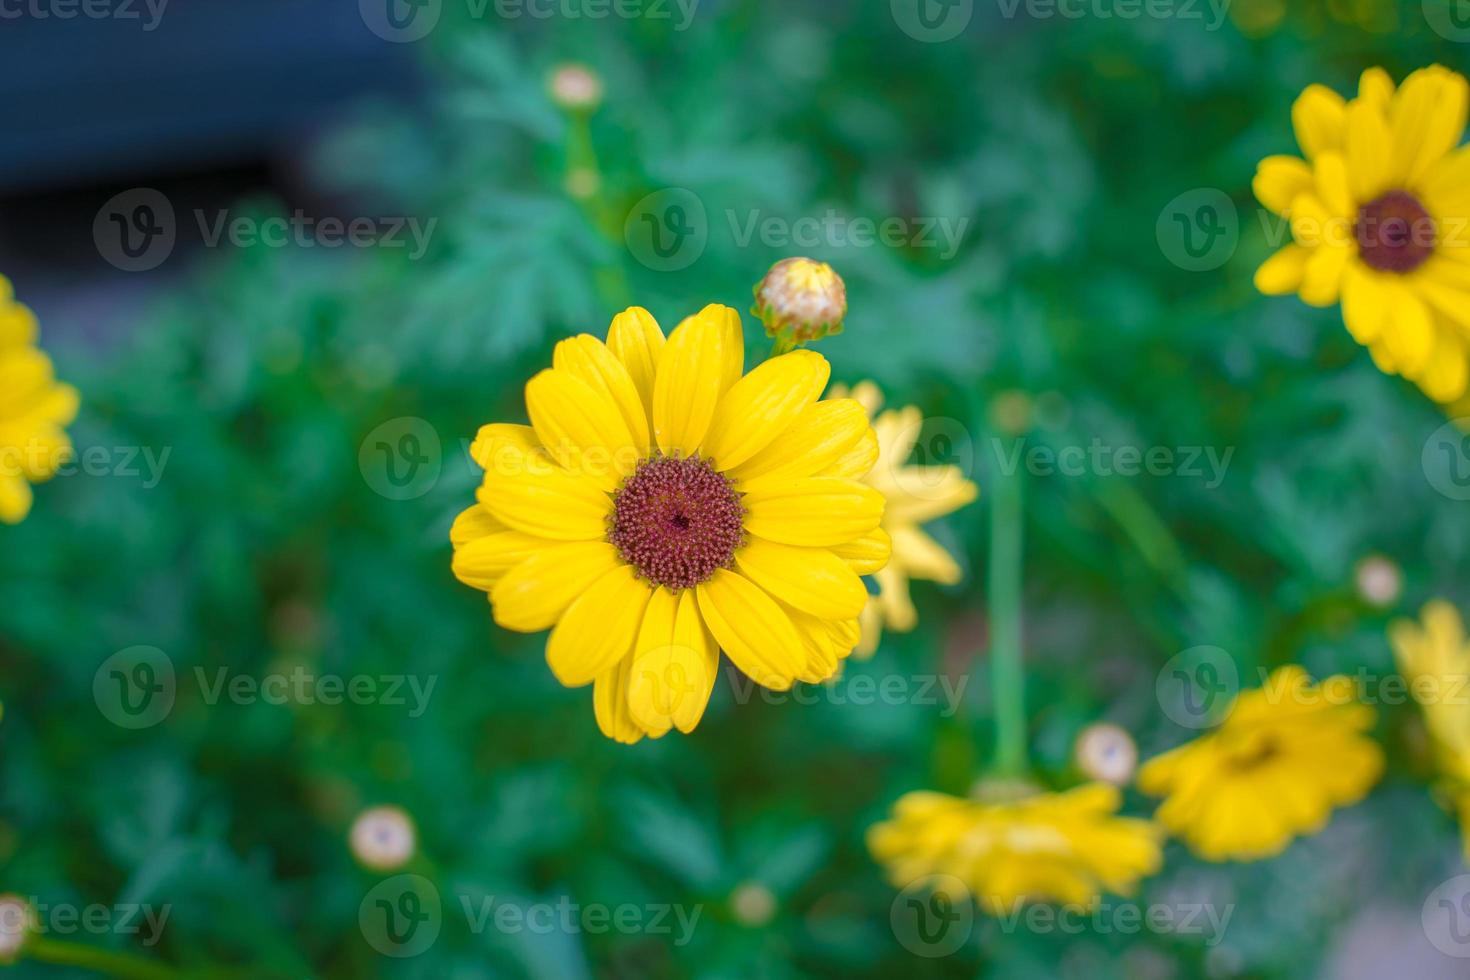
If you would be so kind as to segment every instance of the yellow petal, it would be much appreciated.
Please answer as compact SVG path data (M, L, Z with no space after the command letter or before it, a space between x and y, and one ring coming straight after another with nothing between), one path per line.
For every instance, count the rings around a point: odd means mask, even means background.
M714 416L721 393L726 365L726 346L725 327L716 319L697 315L687 319L674 330L660 358L653 394L654 441L665 453L692 456L697 452Z
M1265 158L1260 162L1252 185L1254 193L1262 205L1278 215L1285 215L1296 197L1312 188L1314 181L1312 168L1304 161L1295 156L1279 155Z
M783 602L777 602L791 621L803 643L806 655L806 664L798 674L798 679L807 684L820 684L832 678L838 672L839 658L835 649L833 636L826 626L828 621L806 613Z
M586 685L631 653L643 613L651 594L651 587L638 580L631 566L620 564L588 587L564 612L553 629L546 648L547 661L553 673L562 684L569 687Z
M660 587L653 595L646 610L635 647L628 697L632 718L653 737L660 737L674 727L686 733L694 730L706 709L718 671L718 649L704 626L693 590L683 590L677 596Z
M877 600L887 625L897 632L907 632L913 629L917 622L917 613L910 596L908 577L896 563L891 563L875 574L874 578L878 586Z
M484 471L508 467L518 472L524 468L528 457L533 457L540 449L540 444L531 426L502 423L493 423L482 426L470 446L471 457ZM543 469L550 471L554 466L546 459Z
M745 528L751 533L778 543L818 547L833 546L860 537L879 525L883 517L884 497L877 490L851 480L832 477L811 477L791 480L779 478L757 481L744 485L744 502L748 511Z
M1466 255L1466 238L1465 219L1470 216L1470 146L1448 154L1430 168L1421 182L1423 201L1432 213L1458 224L1458 228L1441 228L1462 253Z
M23 477L16 475L0 474L0 522L8 524L17 524L26 517L32 507L33 495L30 485Z
M521 532L507 530L476 538L456 548L452 562L452 573L465 585L489 592L504 575L523 561L554 545L553 542Z
M567 470L587 477L605 490L614 489L622 479L632 473L643 453L634 443L634 439L613 400L568 371L549 369L540 372L527 383L525 393L527 411L538 438L549 454Z
M1393 293L1384 278L1360 263L1353 263L1345 276L1342 296L1343 314L1346 327L1357 342L1364 345L1371 344L1381 336L1390 320L1390 303Z
M1461 141L1465 131L1470 88L1463 76L1437 65L1411 73L1397 92L1390 111L1394 172L1394 178L1412 186Z
M1348 111L1348 127L1345 146L1347 167L1353 194L1358 205L1366 204L1387 192L1392 178L1392 142L1386 117L1382 109L1370 102L1355 101Z
M1386 113L1395 91L1395 86L1387 71L1380 67L1373 67L1364 71L1360 76L1359 89L1359 100L1374 106Z
M858 660L870 659L876 651L881 640L882 624L882 611L876 597L871 596L859 619L859 639L850 654Z
M1320 198L1332 213L1343 216L1355 215L1357 211L1349 181L1346 163L1343 154L1338 152L1320 154L1315 162L1314 170L1315 186Z
M587 540L603 538L613 501L594 480L559 469L543 453L518 454L502 445L496 456L494 468L487 470L483 483L477 492L477 500L497 518L512 528L543 537L561 540Z
M978 487L955 465L936 466L906 466L889 475L892 484L886 509L891 523L923 523L952 512L974 501L979 495Z
M832 547L832 551L846 562L858 575L869 575L884 567L890 559L892 551L892 541L888 532L880 526L857 538Z
M1295 292L1301 287L1310 250L1292 242L1286 245L1264 262L1255 275L1255 287L1265 295L1287 295Z
M597 677L594 684L594 715L600 730L607 737L624 744L633 744L641 740L645 733L631 715L628 698L631 672L631 657L625 657L614 666Z
M1413 378L1428 397L1439 403L1446 404L1456 402L1465 395L1470 386L1470 355L1463 342L1447 331L1439 331L1437 348L1419 376Z
M732 471L737 480L749 480L770 476L793 477L810 476L832 466L848 452L858 448L865 434L871 432L867 414L862 405L853 398L820 401L805 407L782 436Z
M534 632L551 627L566 608L595 582L621 564L612 545L602 542L580 542L550 546L536 553L511 569L496 583L491 593L495 621L504 628L524 632Z
M587 333L558 342L554 351L553 364L555 369L568 371L602 394L616 406L640 456L646 455L650 444L648 410L627 368L600 340Z
M903 525L894 528L892 535L895 560L910 577L946 584L954 584L961 580L962 574L960 567L949 552L916 526Z
M8 348L25 348L33 345L37 342L38 334L37 320L32 311L23 305L10 302L11 296L7 293L0 293L0 350Z
M481 505L477 503L468 508L457 516L450 530L450 540L453 546L457 548L473 540L487 535L509 530L504 523L495 518Z
M774 690L787 690L807 664L806 650L790 619L770 596L752 582L737 573L721 569L696 589L700 612L711 633L735 666L758 684Z
M782 602L822 619L848 619L858 616L866 601L867 593L860 577L837 555L825 548L804 548L780 544L755 537L735 555L736 567L755 583Z
M818 475L860 480L868 476L877 464L881 454L881 446L876 431L870 427L863 431L859 440L843 452L836 461L818 471Z
M720 470L729 470L740 465L784 435L806 408L816 402L830 377L830 366L823 356L813 351L799 350L768 360L734 383L721 399L703 442L703 450Z
M697 315L717 323L721 334L724 365L721 377L721 392L728 390L744 373L744 346L743 328L740 313L733 308L719 304L709 304Z
M656 320L648 311L640 307L631 307L614 317L607 336L607 346L624 365L638 392L648 417L651 435L653 393L657 367L665 344L665 338Z
M1313 159L1320 153L1341 149L1345 125L1346 103L1341 95L1324 86L1315 84L1308 87L1295 102L1292 109L1292 119L1298 142L1308 159Z
M1346 246L1325 245L1314 250L1305 267L1303 281L1299 294L1302 300L1312 306L1327 307L1338 301L1343 277L1354 251Z
M1400 373L1413 374L1426 367L1435 346L1435 327L1428 308L1412 290L1396 285L1390 300L1391 318L1384 331L1383 340Z

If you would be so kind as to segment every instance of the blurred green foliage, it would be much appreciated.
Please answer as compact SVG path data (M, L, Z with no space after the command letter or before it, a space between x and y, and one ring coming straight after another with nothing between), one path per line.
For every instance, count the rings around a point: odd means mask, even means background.
M163 479L66 476L41 489L31 519L0 534L0 688L4 702L0 887L53 902L144 902L173 908L155 957L189 968L237 963L251 976L564 977L699 976L1302 977L1337 955L1369 904L1415 914L1427 890L1459 868L1456 831L1428 794L1413 708L1382 709L1391 772L1372 797L1278 859L1253 866L1203 866L1176 845L1141 900L1187 896L1236 906L1223 944L1172 934L1027 934L982 921L967 948L944 960L916 960L888 925L893 893L864 851L862 833L906 789L966 791L994 742L984 656L985 485L1001 459L991 411L1000 393L1026 393L1028 446L1199 447L1233 455L1217 486L1206 476L1027 475L1026 628L1031 753L1044 780L1069 785L1071 739L1092 720L1122 723L1148 756L1189 736L1159 710L1154 678L1171 655L1201 643L1227 648L1245 672L1298 660L1315 672L1393 669L1383 627L1434 594L1469 602L1470 510L1434 490L1420 452L1444 419L1407 384L1378 374L1332 311L1256 295L1250 274L1272 248L1248 188L1258 158L1293 149L1290 102L1311 81L1346 90L1374 63L1398 76L1434 60L1465 70L1467 50L1434 34L1413 2L1355 20L1344 3L1275 7L1241 0L1220 30L1185 18L1007 18L986 2L956 40L924 44L901 32L887 4L704 2L685 31L673 19L471 18L455 3L420 48L435 82L415 108L373 106L316 149L318 172L365 210L436 217L428 254L256 248L207 255L176 294L115 350L57 350L60 373L84 392L76 445L170 450ZM967 678L958 712L924 704L736 703L727 679L697 733L623 748L597 733L587 691L562 690L543 665L543 638L497 630L483 597L451 578L447 529L478 481L464 447L481 422L522 419L521 386L569 332L602 332L617 309L644 304L668 327L710 301L748 309L751 286L771 262L798 251L831 261L848 281L847 332L822 344L838 380L877 379L893 404L918 403L947 437L920 447L971 465L983 499L934 529L969 570L960 587L915 586L922 623L846 676ZM351 861L345 831L360 808L383 801L410 811L445 909L442 935L422 956L393 961L374 952L359 927L359 903L381 878ZM386 704L209 704L194 669L257 677L300 667L318 674L436 678L427 712ZM644 933L472 931L459 898L698 907L690 942ZM740 241L752 215L790 221L831 211L850 218L967 221L957 249ZM128 731L99 712L92 681L105 658L140 643L165 651L178 673L177 702L160 725ZM1200 187L1223 190L1239 211L1239 239L1222 268L1194 273L1169 262L1155 229L1170 200ZM707 211L708 246L687 268L660 272L636 260L623 231L636 202L672 186L689 190ZM441 441L442 472L423 495L397 501L375 491L358 452L374 428L401 417L424 419ZM586 128L547 97L547 73L570 59L596 68L607 94ZM1407 582L1397 607L1376 612L1354 594L1354 562L1374 552L1399 562ZM564 185L593 149L601 175L595 196L578 200ZM138 949L132 936L82 937L85 943ZM770 891L774 908L750 907L750 883ZM747 319L750 357L763 342Z

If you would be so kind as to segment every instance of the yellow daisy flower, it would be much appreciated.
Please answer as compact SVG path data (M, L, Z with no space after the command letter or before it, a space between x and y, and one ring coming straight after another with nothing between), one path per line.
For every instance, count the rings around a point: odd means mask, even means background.
M1421 613L1421 621L1399 620L1390 625L1389 635L1400 670L1420 704L1435 752L1437 766L1444 778L1439 789L1460 820L1466 859L1470 862L1470 701L1470 645L1460 613L1446 601L1436 600L1426 604Z
M1137 783L1142 792L1166 797L1155 818L1206 860L1254 860L1279 854L1296 837L1322 830L1334 809L1360 801L1380 777L1384 763L1382 749L1364 734L1375 723L1374 709L1357 702L1351 678L1338 675L1314 686L1302 668L1288 665L1275 671L1261 688L1239 694L1218 729L1149 761L1141 768Z
M79 407L79 397L75 388L56 381L51 359L36 346L38 331L36 319L29 309L14 301L10 282L0 275L0 523L17 524L27 516L33 502L31 484L47 481L72 456L72 445L63 427L73 422Z
M861 618L861 638L853 654L860 659L870 658L876 650L884 627L900 632L909 632L917 625L917 613L910 596L909 581L916 578L951 585L959 582L963 573L954 558L919 525L957 510L978 498L978 488L955 465L927 466L906 465L922 427L923 415L915 405L880 412L884 397L874 382L862 381L851 390L850 397L861 403L873 420L879 448L877 461L864 480L880 492L887 501L881 529L891 542L891 560L873 576L877 590L864 607ZM850 396L845 386L833 386L832 399Z
M524 390L530 425L487 424L470 450L486 473L475 504L460 516L453 527L454 572L464 583L488 592L498 624L524 633L552 628L545 653L553 674L566 686L594 685L594 710L601 731L623 743L695 728L711 694L721 649L750 679L773 690L828 679L857 642L866 591L860 577L883 566L890 547L881 529L884 497L860 481L878 457L877 441L862 406L851 400L820 401L830 370L822 355L804 349L769 359L743 376L743 339L738 312L712 304L665 336L649 312L634 307L614 318L605 343L585 334L558 343L551 368L533 377Z
M1306 159L1276 155L1261 161L1253 187L1262 205L1289 221L1293 240L1260 267L1254 281L1268 295L1298 294L1306 303L1323 308L1340 302L1347 330L1369 350L1380 370L1408 378L1438 403L1453 404L1470 390L1470 239L1470 148L1457 149L1465 131L1470 88L1463 76L1438 65L1412 73L1398 89L1381 67L1363 73L1357 97L1349 101L1321 84L1305 89L1291 110L1298 142Z
M1122 799L1118 788L1102 783L1089 783L1058 794L1021 788L1012 798L989 802L924 791L907 793L894 804L890 819L868 829L867 844L874 858L885 866L889 883L900 889L938 874L959 878L986 912L997 915L1013 910L1020 902L1037 900L1090 906L1104 891L1129 895L1140 878L1156 873L1161 864L1161 829L1148 820L1116 816Z

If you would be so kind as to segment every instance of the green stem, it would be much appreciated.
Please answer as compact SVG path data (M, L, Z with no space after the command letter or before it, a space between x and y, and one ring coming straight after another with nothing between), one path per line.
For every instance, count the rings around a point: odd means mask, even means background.
M789 333L783 331L774 338L771 350L768 355L767 359L778 357L795 349L796 345L795 341Z
M32 936L27 940L24 951L27 958L58 965L81 967L124 980L175 980L179 975L172 967L128 954L41 936Z
M590 125L590 113L580 110L569 113L564 176L568 178L578 170L591 176L594 188L591 196L577 200L590 222L611 242L619 242L622 220L608 199ZM596 286L605 304L619 308L631 304L631 289L622 265L614 263L602 263L594 270Z
M988 599L991 641L990 660L991 678L996 720L996 751L994 764L997 775L1022 776L1027 772L1027 740L1021 627L1023 542L1023 487L1020 473L997 473L991 499L991 528Z

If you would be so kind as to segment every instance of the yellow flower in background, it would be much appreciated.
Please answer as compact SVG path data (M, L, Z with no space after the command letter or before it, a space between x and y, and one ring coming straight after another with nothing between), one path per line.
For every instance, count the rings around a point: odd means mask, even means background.
M922 524L955 511L978 498L978 488L954 465L924 466L907 464L924 421L919 408L912 406L880 412L884 398L875 383L865 380L854 387L850 394L872 417L879 447L877 461L865 478L887 501L881 528L891 543L891 559L873 575L878 592L867 603L861 616L862 638L853 654L861 660L874 655L884 627L900 632L909 632L917 625L917 613L910 596L909 583L912 578L950 585L958 583L963 575L958 564L948 552L921 529ZM831 398L848 397L846 387L834 386Z
M907 793L894 804L890 819L870 827L866 840L873 858L885 866L889 883L901 889L935 875L951 875L964 883L982 909L995 916L1013 910L1020 901L1047 901L1090 906L1104 892L1130 895L1140 878L1156 873L1161 863L1161 830L1149 820L1116 816L1122 799L1116 786L1092 782L1061 793L1033 791L1019 797L988 802L925 791Z
M1416 700L1420 703L1443 782L1439 788L1460 821L1466 858L1470 862L1470 701L1470 641L1459 613L1449 602L1435 599L1423 608L1420 621L1398 620L1390 625L1389 635L1400 670Z
M14 301L10 282L0 275L0 523L17 524L28 515L33 501L31 484L48 480L74 451L64 428L74 420L80 404L77 389L56 381L51 359L36 346L38 334L37 320L29 309Z
M1307 88L1293 106L1292 119L1304 158L1273 155L1260 163L1253 187L1262 205L1289 221L1293 240L1262 265L1255 276L1258 288L1268 295L1298 294L1305 303L1322 307L1340 303L1347 330L1369 350L1380 370L1408 378L1438 403L1453 404L1470 392L1470 148L1457 149L1465 132L1470 88L1463 76L1438 65L1412 73L1397 90L1387 72L1376 67L1362 74L1357 97L1349 101L1320 84Z
M1314 686L1302 668L1290 665L1276 670L1261 688L1239 694L1219 728L1145 763L1136 781L1143 792L1166 797L1155 818L1203 858L1214 861L1260 859L1280 854L1296 836L1316 833L1326 826L1333 809L1359 802L1379 779L1385 762L1380 747L1364 734L1375 722L1374 709L1358 702L1351 678L1338 675Z
M719 649L752 680L774 690L830 678L856 643L867 592L859 575L881 568L888 555L881 494L860 481L878 457L878 444L863 407L853 400L820 400L830 369L822 355L800 349L768 360L744 375L740 314L714 304L685 321L667 337L647 311L634 307L615 317L605 342L584 334L558 343L551 368L536 375L524 390L530 425L491 424L481 430L470 451L485 473L477 500L453 525L454 572L464 583L488 592L498 624L524 633L552 629L545 652L553 674L567 687L594 684L594 710L603 733L625 743L696 727L715 683Z

